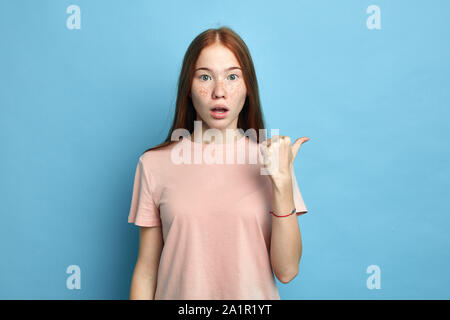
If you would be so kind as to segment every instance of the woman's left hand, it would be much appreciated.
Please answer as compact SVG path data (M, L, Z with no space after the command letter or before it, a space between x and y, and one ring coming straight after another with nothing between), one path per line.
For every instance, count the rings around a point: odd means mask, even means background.
M290 182L292 178L291 171L294 161L299 149L303 143L309 141L310 137L304 137L298 138L292 146L290 136L284 136L274 135L274 136L262 143L261 144L261 151L264 161L264 166L270 173L270 177L273 183L283 183L288 181Z

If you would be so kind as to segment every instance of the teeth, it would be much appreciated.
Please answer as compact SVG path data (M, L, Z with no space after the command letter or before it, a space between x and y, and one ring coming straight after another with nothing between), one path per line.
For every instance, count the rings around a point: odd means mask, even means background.
M227 111L226 110L221 108L215 108L212 110L219 113L223 113Z

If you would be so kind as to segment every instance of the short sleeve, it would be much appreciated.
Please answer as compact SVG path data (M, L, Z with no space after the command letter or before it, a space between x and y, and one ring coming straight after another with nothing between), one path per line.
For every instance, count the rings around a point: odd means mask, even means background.
M293 195L295 207L297 212L297 216L304 214L308 211L304 202L301 194L299 188L296 178L294 169L292 169L292 175L293 191Z
M152 186L151 181L145 170L144 164L141 156L139 159L136 169L134 183L131 205L128 217L128 223L133 223L138 226L150 227L153 226L160 226L161 222L159 210L153 199Z

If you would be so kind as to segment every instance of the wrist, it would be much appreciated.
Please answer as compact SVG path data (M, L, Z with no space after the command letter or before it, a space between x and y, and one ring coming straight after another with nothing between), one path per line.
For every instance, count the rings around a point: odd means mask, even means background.
M272 177L272 185L275 191L280 191L280 192L292 190L292 177L289 173L289 175L274 177Z

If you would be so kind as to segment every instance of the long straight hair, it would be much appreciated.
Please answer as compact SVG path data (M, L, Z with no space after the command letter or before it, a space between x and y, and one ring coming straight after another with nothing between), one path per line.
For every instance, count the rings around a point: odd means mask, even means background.
M194 74L195 64L201 52L204 48L217 43L221 44L233 52L240 65L242 68L243 76L247 89L247 96L242 109L239 115L237 129L241 129L245 132L249 129L254 129L257 141L266 137L259 138L260 129L265 129L263 117L260 102L258 86L254 65L248 48L240 36L228 27L224 26L216 29L211 28L204 31L195 38L190 44L185 54L178 82L178 89L176 103L176 108L172 125L166 138L162 143L143 152L144 153L148 151L164 147L174 142L171 138L174 130L179 129L187 129L191 135L194 129L194 122L197 118L197 114L189 95Z

